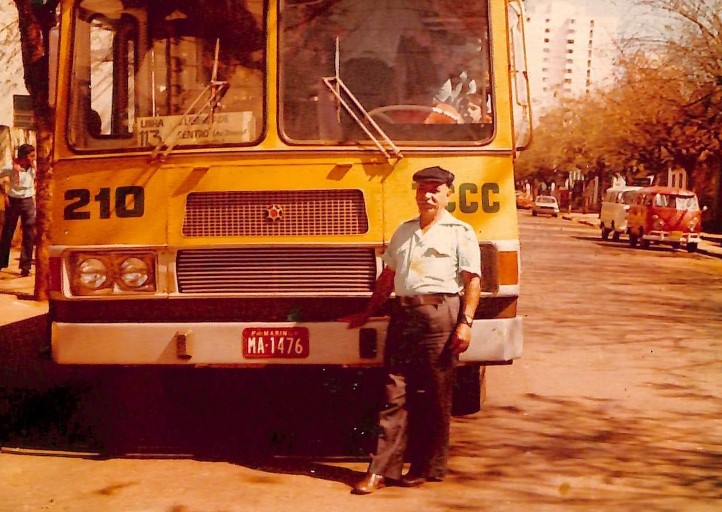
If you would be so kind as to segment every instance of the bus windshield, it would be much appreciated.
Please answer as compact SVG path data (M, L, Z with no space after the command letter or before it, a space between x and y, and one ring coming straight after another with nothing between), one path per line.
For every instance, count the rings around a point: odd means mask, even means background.
M231 0L215 1L193 0L80 0L75 4L72 73L69 98L68 139L73 147L80 150L117 149L147 150L167 146L229 145L252 144L258 141L264 129L265 35L265 9L263 0Z
M476 144L489 140L493 133L492 92L490 88L490 64L488 0L425 0L282 0L279 39L281 113L280 118L282 135L291 143L351 144L368 137L323 78L336 76L371 117L394 141L451 144ZM362 112L359 121L369 124Z

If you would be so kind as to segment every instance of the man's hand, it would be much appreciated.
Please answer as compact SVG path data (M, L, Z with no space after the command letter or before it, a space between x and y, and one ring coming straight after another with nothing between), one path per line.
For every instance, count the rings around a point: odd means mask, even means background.
M374 292L369 302L364 311L341 317L336 321L348 322L348 329L360 327L366 323L372 315L387 299L393 290L395 272L388 267L385 267L377 279L375 286Z
M468 349L471 339L471 328L465 324L458 324L451 339L450 349L455 356L464 352Z
M347 322L349 329L355 328L363 326L367 322L371 315L370 313L365 311L356 313L338 318L337 321L342 322Z

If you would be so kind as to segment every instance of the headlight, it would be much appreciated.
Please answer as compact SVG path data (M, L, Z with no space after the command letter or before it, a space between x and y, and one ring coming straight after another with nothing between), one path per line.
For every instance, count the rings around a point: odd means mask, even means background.
M79 296L105 295L144 292L154 293L156 289L156 254L148 252L100 252L72 253L68 259L68 273L72 295Z
M689 223L688 226L691 231L694 231L698 223L698 219L694 218L696 219L692 219Z
M665 227L665 223L662 219L655 215L654 217L653 215L653 229L656 230L661 230Z
M144 260L134 257L130 257L122 262L120 266L120 278L125 285L130 288L137 288L146 284L149 279L149 268Z
M108 280L108 270L106 266L101 260L94 258L89 258L80 262L78 266L77 281L82 286L94 290L100 289Z

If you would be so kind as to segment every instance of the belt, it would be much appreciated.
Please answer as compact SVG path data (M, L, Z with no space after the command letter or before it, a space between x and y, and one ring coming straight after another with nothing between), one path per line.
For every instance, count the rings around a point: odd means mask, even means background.
M415 307L425 305L437 305L441 304L449 297L455 297L459 294L445 293L440 293L438 294L429 294L397 297L399 305L403 307Z

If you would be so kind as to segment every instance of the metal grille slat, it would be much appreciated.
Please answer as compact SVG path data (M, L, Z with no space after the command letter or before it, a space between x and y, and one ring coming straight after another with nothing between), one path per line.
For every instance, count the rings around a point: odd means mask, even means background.
M179 292L196 294L227 293L251 295L265 294L284 295L337 293L342 294L358 294L372 291L376 273L376 261L373 249L368 248L290 247L277 246L257 248L192 249L179 251L176 264Z
M190 237L238 236L317 236L362 234L368 232L368 220L363 193L359 190L329 190L192 192L187 197L182 231L183 235ZM273 206L278 207L282 213L278 220L270 220L266 212Z

